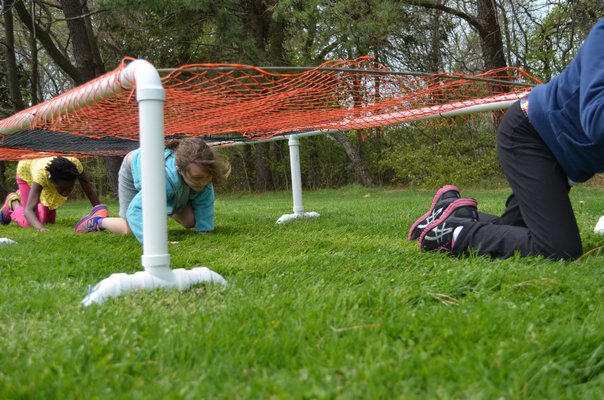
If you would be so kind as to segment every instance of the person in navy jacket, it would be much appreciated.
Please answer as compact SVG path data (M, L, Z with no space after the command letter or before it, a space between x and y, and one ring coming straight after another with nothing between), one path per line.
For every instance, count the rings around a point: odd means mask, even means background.
M412 225L409 235L409 240L418 239L420 248L430 251L443 250L458 255L469 251L498 258L506 258L517 254L521 256L538 255L553 259L575 259L583 253L579 231L568 194L573 184L586 181L596 174L604 171L604 19L600 19L593 27L576 55L564 71L546 83L538 85L525 97L512 105L500 123L497 135L498 154L502 168L512 190L503 214L498 217L478 213L475 199L464 199L454 185L448 185L439 190L429 210Z

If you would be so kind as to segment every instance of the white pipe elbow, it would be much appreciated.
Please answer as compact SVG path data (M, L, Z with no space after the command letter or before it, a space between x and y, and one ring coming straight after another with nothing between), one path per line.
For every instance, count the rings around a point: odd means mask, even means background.
M152 274L147 271L140 271L133 274L116 273L107 278L102 281L89 291L88 295L82 300L82 305L87 306L94 304L101 304L110 297L116 297L126 292L140 289L151 290L162 288L176 288L180 290L184 290L189 288L194 285L204 282L219 284L225 286L227 284L225 279L217 273L212 271L205 267L198 267L190 270L180 269L171 270L166 268L161 278L156 274Z

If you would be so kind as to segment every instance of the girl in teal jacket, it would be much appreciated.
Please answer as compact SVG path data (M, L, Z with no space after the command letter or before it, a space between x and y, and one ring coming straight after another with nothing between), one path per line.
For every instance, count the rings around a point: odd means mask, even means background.
M169 142L164 152L166 180L167 206L167 214L186 228L193 228L198 232L210 232L214 230L214 192L213 183L225 180L231 171L228 163L215 157L210 147L200 138L192 137ZM84 233L102 230L123 234L133 233L139 241L143 244L142 212L141 157L141 151L138 149L131 152L125 157L119 172L119 189L120 217L103 217L92 212L80 220L76 226L76 232Z

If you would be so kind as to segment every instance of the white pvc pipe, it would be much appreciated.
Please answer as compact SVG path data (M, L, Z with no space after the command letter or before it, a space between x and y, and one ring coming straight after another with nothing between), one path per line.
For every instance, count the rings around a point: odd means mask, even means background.
M90 289L88 294L82 302L82 305L87 306L94 304L100 304L109 298L118 296L126 292L140 289L151 290L162 288L175 288L180 290L184 290L195 284L202 282L206 282L226 285L226 282L222 276L204 267L199 267L189 270L181 269L169 270L165 271L163 279L146 271L140 271L133 274L117 273L113 274L99 283L95 287Z
M448 105L437 105L402 111L378 114L371 116L366 116L342 120L332 124L337 126L337 128L322 129L301 132L289 135L283 134L276 135L265 139L261 139L250 141L236 141L212 142L213 145L226 147L231 146L245 145L290 139L293 136L301 138L338 132L346 129L342 124L359 124L365 122L378 122L382 125L392 125L398 123L408 123L421 120L465 115L473 113L486 112L509 108L514 102L525 96L528 92L498 95L486 98L468 100ZM473 104L479 101L483 104Z
M165 183L164 138L164 109L165 92L158 72L151 64L143 60L137 60L129 64L126 69L132 71L136 82L136 94L139 105L140 146L141 150L141 169L143 216L143 247L142 264L145 270L152 274L166 275L169 270L170 260L167 243L167 213Z
M291 171L292 190L293 198L293 212L297 215L302 215L304 212L303 200L302 196L301 175L299 144L299 139L295 136L290 136L288 141Z
M299 147L300 143L297 135L291 135L288 140L291 172L293 203L293 214L283 214L277 221L278 225L298 218L306 218L317 217L320 215L315 212L304 212L302 192L301 175L300 158Z
M139 106L143 222L143 254L141 258L144 270L130 275L122 273L113 274L92 288L82 302L84 306L103 303L109 297L117 296L125 292L140 289L152 290L159 288L172 288L185 289L202 281L227 285L223 277L205 267L194 268L190 270L179 269L171 270L167 242L167 212L165 182L164 139L164 107L165 93L157 70L149 63L143 60L137 60L129 64L123 75L125 79L136 82L136 96Z
M387 125L399 121L409 122L440 117L452 117L471 113L491 111L508 108L516 101L528 93L504 94L480 100L490 103L474 105L476 100L463 101L449 105L440 105L371 116L365 116L345 121L350 124L375 120ZM302 196L301 175L299 149L299 137L330 133L341 129L330 129L309 131L287 137L290 151L290 160L292 180L293 214L284 214L276 221L279 225L298 218L319 217L317 212L304 212ZM283 140L285 136L277 136L263 141L278 140Z
M111 98L116 94L125 91L131 90L133 86L133 70L127 68L110 72L84 85L75 88L37 105L21 111L7 118L0 121L0 134L10 134L22 130L31 128L32 124L36 121L50 121L61 115L64 115L102 100Z
M601 216L596 225L594 229L594 232L598 234L604 234L604 216Z
M459 102L439 105L429 106L419 108L380 114L370 115L365 115L340 121L332 124L338 126L340 130L346 129L345 125L354 125L373 123L373 124L390 125L398 123L405 123L441 117L451 117L464 115L474 113L485 112L508 108L515 102L529 93L528 91L520 93L508 93L485 98L464 100ZM478 100L482 104L475 104Z

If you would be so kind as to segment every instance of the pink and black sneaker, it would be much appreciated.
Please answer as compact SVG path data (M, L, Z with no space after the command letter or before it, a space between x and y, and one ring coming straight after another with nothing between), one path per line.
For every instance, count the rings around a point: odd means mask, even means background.
M440 216L451 203L457 199L461 198L460 191L456 186L450 185L445 185L439 189L434 197L430 208L426 213L416 220L409 230L408 239L410 241L418 239L421 235L424 229L431 223L440 217Z
M423 231L419 239L419 247L424 250L429 251L445 251L452 252L454 245L454 230L458 227L468 222L474 221L478 221L477 201L473 199L464 198L453 201L436 220L430 223Z

